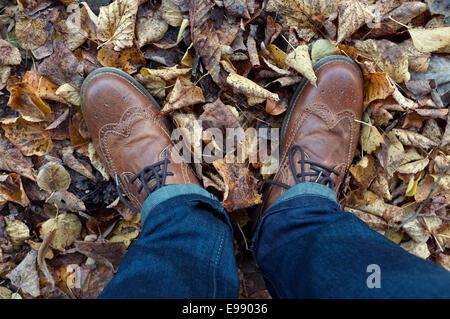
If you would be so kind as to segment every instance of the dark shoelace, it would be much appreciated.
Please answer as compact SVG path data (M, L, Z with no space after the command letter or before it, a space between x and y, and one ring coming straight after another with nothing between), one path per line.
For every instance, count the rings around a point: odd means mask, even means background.
M302 147L298 145L293 145L289 150L289 156L290 168L295 180L296 184L303 182L307 182L305 177L315 177L315 180L313 182L319 183L329 187L333 189L335 187L335 183L331 177L331 174L334 174L339 177L339 173L335 170L318 163L305 159L305 153ZM298 162L298 164L301 164L301 170L298 174L295 167L294 159L294 155L297 150L301 152L301 158ZM289 189L291 186L278 181L263 179L267 183ZM305 165L309 164L311 171L306 172Z
M167 171L167 166L170 162L169 158L168 160L169 149L167 147L165 159L148 166L144 167L139 173L133 176L130 182L132 184L139 179L141 183L141 185L138 190L138 194L140 194L142 190L146 190L147 195L149 195L156 190L166 185L166 177L175 175L172 173ZM133 211L139 213L140 210L131 205L125 198L123 194L119 184L118 176L116 173L115 177L116 183L116 188L120 198L125 205ZM156 180L155 184L150 188L146 184L152 180Z

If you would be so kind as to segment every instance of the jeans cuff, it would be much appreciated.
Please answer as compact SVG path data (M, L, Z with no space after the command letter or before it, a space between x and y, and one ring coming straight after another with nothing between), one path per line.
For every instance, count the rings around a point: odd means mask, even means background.
M207 199L217 202L217 204L221 205L217 198L212 194L197 185L193 184L180 184L176 185L168 185L161 188L149 195L145 201L141 210L141 220L142 224L143 224L153 209L162 203L173 198L180 196L191 195L194 197L207 197Z
M338 203L336 194L333 190L326 186L318 183L310 182L304 182L296 185L290 188L279 197L268 209L268 212L273 207L284 202L289 200L294 197L301 196L308 196L308 195L312 196L316 195L317 196L321 196L326 198L337 203Z

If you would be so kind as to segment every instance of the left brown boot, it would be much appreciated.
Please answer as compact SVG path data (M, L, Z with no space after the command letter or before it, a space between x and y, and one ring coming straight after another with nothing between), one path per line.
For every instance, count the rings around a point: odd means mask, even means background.
M119 195L127 206L134 211L139 212L146 198L155 190L170 184L195 184L200 186L197 178L175 149L170 137L171 130L168 120L159 114L160 108L157 102L140 83L123 71L113 68L101 68L90 73L83 83L81 93L81 102L84 118L92 138L93 143L100 158L107 169L110 176L116 180ZM127 196L131 204L123 197L122 192Z

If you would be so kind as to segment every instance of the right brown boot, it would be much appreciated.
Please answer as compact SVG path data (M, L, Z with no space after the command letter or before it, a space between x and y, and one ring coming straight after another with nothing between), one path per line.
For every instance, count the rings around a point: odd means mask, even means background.
M157 102L139 82L123 71L113 68L99 68L89 74L82 85L81 94L81 102L84 118L96 150L111 177L115 179L119 196L126 205L135 212L139 212L145 200L153 191L170 184L191 184L200 185L197 178L192 171L183 161L181 157L174 147L170 137L170 126L168 120L159 114L160 108Z
M360 69L351 59L340 55L324 57L314 67L317 78L317 88L304 79L299 85L292 98L282 126L281 135L280 164L279 169L273 180L266 180L270 185L265 197L259 217L289 188L299 183L306 182L315 182L323 184L337 192L343 180L345 174L352 162L358 141L360 125L357 120L361 120L363 109L363 81Z

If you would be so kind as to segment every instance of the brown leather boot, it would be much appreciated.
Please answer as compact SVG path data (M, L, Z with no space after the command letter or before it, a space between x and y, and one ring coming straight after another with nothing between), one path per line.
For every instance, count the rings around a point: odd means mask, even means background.
M149 194L160 187L171 184L199 184L198 180L176 151L170 138L170 126L167 119L159 115L160 107L156 101L140 83L123 71L113 68L101 68L90 73L83 83L81 93L81 101L84 118L90 133L97 152L111 177L115 179L119 195L127 206L139 213L143 203ZM124 198L122 191L128 198L131 204Z
M314 66L317 79L317 87L313 86L305 79L298 87L291 101L281 129L280 154L280 167L273 180L269 181L270 185L262 209L262 213L282 194L290 187L302 182L317 182L327 185L337 192L352 161L358 141L360 124L354 120L361 120L363 108L363 82L361 72L358 66L349 58L335 55L324 58Z

